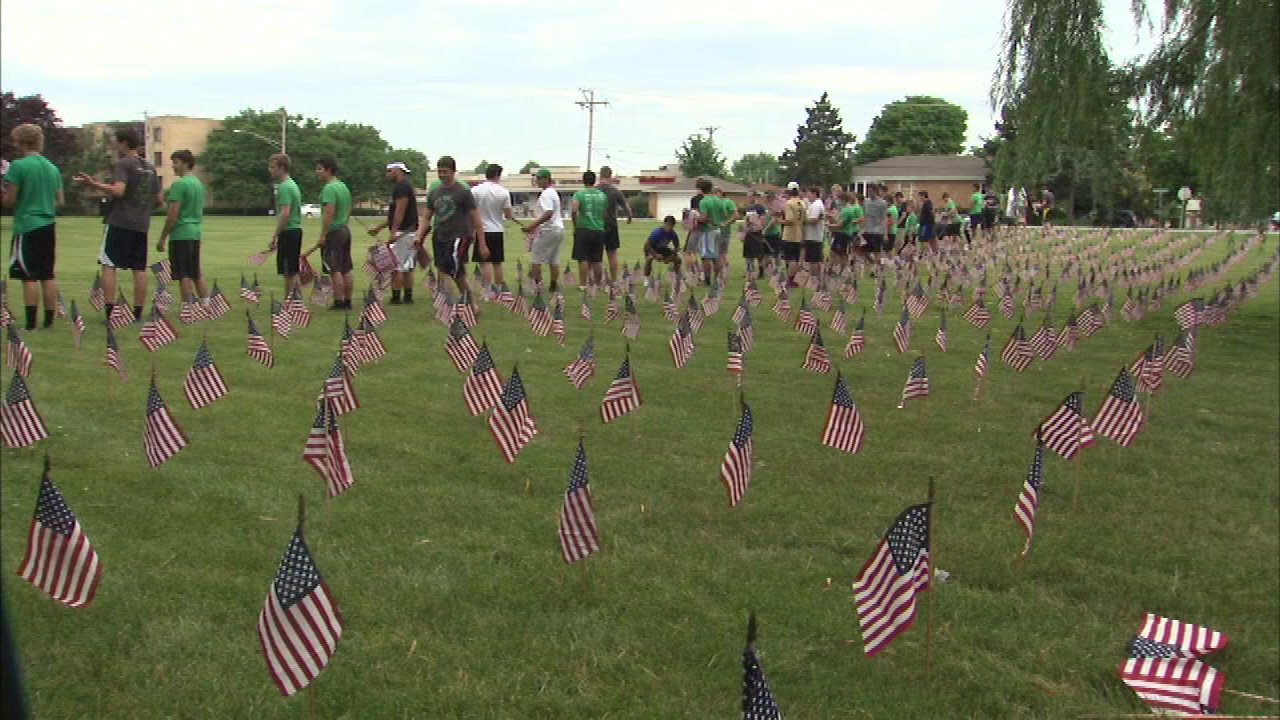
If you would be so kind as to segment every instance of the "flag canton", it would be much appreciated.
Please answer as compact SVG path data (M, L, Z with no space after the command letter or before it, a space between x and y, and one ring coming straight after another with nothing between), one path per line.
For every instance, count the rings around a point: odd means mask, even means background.
M563 312L563 308L562 303L557 302L554 308L553 313L553 319L563 321L564 317Z
M455 316L453 319L449 330L451 338L457 340L467 336L469 333L465 324L461 319Z
M905 326L909 325L910 319L909 315L908 310L904 307L899 320L898 325L906 327Z
M19 373L15 371L12 381L5 395L5 403L11 405L25 401L30 399L30 394L27 385Z
M289 609L308 595L319 585L322 580L305 542L299 532L295 530L273 582L276 597L283 608Z
M629 357L626 357L620 367L614 381L627 379L631 377L631 373L629 363Z
M744 652L743 659L744 672L742 720L778 720L782 717L778 706L752 648L748 647Z
M1128 647L1129 656L1133 658L1179 658L1185 654L1175 645L1159 642L1136 636L1130 640Z
M1032 465L1029 470L1027 479L1027 483L1032 490L1038 492L1042 483L1043 475L1043 460L1044 442L1038 442Z
M328 377L332 379L340 378L344 376L345 370L343 362L342 353L340 352L336 355L335 360Z
M865 328L865 309L857 322L855 326L855 331L862 332Z
M910 379L922 379L926 377L926 366L924 357L919 357L914 362L910 374Z
M945 311L941 316L940 323L940 331L945 332L947 328L947 319Z
M838 374L833 395L832 403L843 408L853 409L854 405L852 397L842 376Z
M521 379L517 371L513 370L512 375L502 393L502 402L504 407L507 411L511 411L526 398L525 393Z
M18 344L22 342L12 323L6 326L7 337L10 344Z
M279 301L273 298L272 299L271 310L271 314L275 315L282 314L283 308ZM346 331L349 332L349 327Z
M254 322L251 317L247 317L248 329L248 334L252 336L261 336Z
M906 575L910 574L920 552L929 550L928 523L930 507L927 503L906 508L886 534L886 541L889 547L893 561L899 575Z
M327 403L325 400L325 392L322 387L322 391L317 402L317 414L313 422L312 429L326 429L328 424L326 420L327 416Z
M580 440L578 447L574 463L570 475L570 481L567 489L567 493L572 493L583 490L588 485L588 472L587 461L584 446Z
M109 350L117 350L118 346L114 335L109 326L108 325L106 333L106 343Z
M206 344L203 340L197 351L193 365L193 369L205 369L213 366L213 359Z
M1078 416L1083 414L1083 405L1082 403L1083 393L1078 391L1069 394L1064 402L1065 406L1076 415Z
M751 411L748 405L743 402L742 414L732 440L733 445L739 449L743 448L751 439L753 430L753 420Z
M1126 370L1122 369L1117 378L1110 391L1111 396L1125 402L1133 402L1135 395L1135 387L1132 378Z
M740 334L733 332L729 332L727 341L728 347L728 352L742 352L742 340Z
M820 331L815 329L814 333L812 336L811 341L814 346L818 348L823 348L824 345Z
M362 316L360 321L357 327L360 332L367 333L374 332L375 329L373 325L366 316Z
M150 386L147 407L148 415L158 412L166 407L153 380Z
M46 476L42 481L34 518L44 527L58 534L69 536L73 530L76 518L59 492Z
M585 342L579 354L579 359L584 361L592 359L594 344L593 339L589 337Z
M482 344L481 348L474 361L472 371L472 375L480 375L496 369L486 344Z

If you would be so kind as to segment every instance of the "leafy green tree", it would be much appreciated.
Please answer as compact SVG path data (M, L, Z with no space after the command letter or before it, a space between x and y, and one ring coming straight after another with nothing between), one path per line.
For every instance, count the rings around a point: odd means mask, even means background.
M939 98L928 96L909 96L904 99L887 104L873 121L863 141L858 144L855 159L860 164L894 156L922 154L939 154L950 155L962 152L967 125L967 112L959 106Z
M829 102L828 93L824 92L814 105L806 109L807 116L804 124L798 126L793 147L783 152L779 159L783 177L799 182L803 185L824 185L848 182L852 175L854 136L844 130L839 111Z
M17 149L13 146L10 133L17 125L29 123L40 126L44 133L44 149L42 154L60 168L79 152L76 132L63 127L61 118L40 94L19 97L7 91L0 94L0 152L5 158L12 159L17 156Z
M473 170L473 174L481 174L485 173L490 163L486 160L482 160L477 164Z
M727 175L726 160L715 145L712 139L699 134L689 136L676 151L676 157L681 167L681 171L686 177L707 176L722 178Z
M780 182L780 166L777 157L769 153L763 152L745 154L732 164L731 176L735 181L745 184L769 183L776 184Z
M525 163L521 168L519 172L521 174L527 174L532 172L536 168L541 167L541 164L535 161L531 160Z

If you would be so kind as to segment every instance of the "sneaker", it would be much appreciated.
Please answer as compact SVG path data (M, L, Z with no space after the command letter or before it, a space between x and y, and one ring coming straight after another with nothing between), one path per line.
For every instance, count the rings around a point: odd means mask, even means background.
M400 305L404 302L398 297L393 297L389 302L390 305Z
M409 305L414 304L414 300L410 295L409 297L405 297L401 302L403 303L401 304Z

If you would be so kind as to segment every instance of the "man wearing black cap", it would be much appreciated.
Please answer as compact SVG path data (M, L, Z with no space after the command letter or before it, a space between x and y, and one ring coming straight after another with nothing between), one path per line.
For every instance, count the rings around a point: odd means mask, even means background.
M416 192L408 177L410 170L404 162L393 162L386 165L386 175L393 185L387 219L369 228L368 234L375 237L384 228L390 228L388 246L395 256L397 268L393 271L391 284L392 292L391 304L413 304L413 273L416 255L414 241L418 224L418 213L416 205Z

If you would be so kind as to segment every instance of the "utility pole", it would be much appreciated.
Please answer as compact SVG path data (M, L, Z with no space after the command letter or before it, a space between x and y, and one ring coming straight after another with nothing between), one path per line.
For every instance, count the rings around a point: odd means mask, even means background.
M708 138L709 142L714 143L714 133L721 128L714 126L709 126L700 128L706 130L708 134Z
M595 105L606 106L610 103L606 101L599 101L595 99L595 91L592 89L579 89L583 97L582 101L575 101L575 104L588 110L589 116L589 126L587 150L587 161L586 170L590 171L592 164L593 130L594 126L594 117Z
M286 109L282 106L280 110L280 152L283 154L287 153L286 145L287 127L287 123L288 117Z

